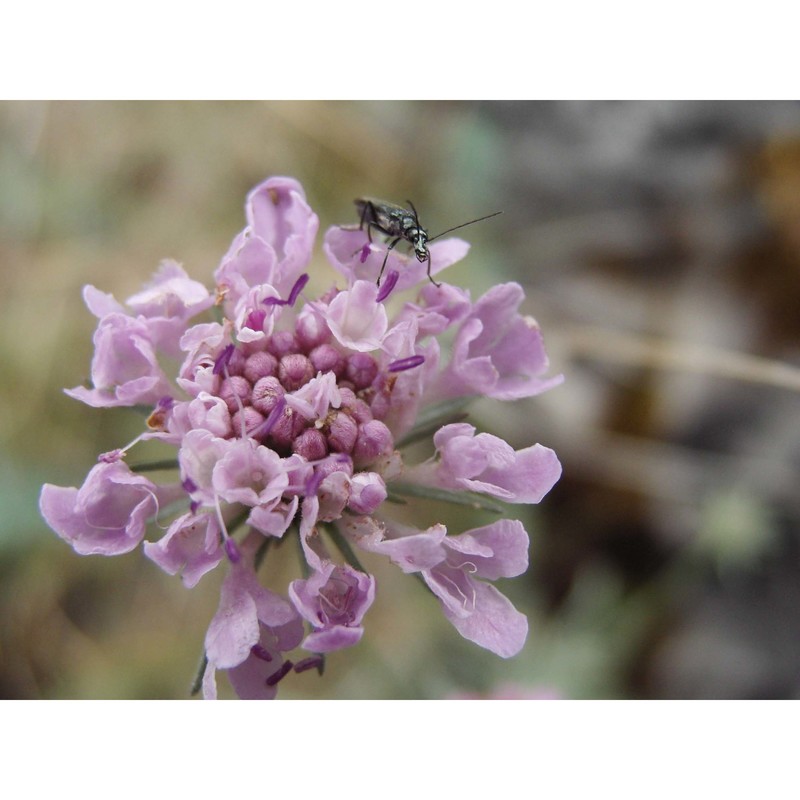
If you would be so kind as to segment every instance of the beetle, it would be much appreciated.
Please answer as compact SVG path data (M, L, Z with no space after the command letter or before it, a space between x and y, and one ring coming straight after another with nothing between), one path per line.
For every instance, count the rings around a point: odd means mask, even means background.
M451 228L431 237L420 223L416 209L410 200L406 201L408 208L375 198L361 197L354 201L360 216L359 230L366 228L370 243L372 242L372 229L376 230L390 239L377 281L379 286L391 250L402 240L410 243L419 262L427 262L427 277L437 287L442 286L431 276L431 260L428 244L443 235L459 228L499 215L503 211L498 211Z

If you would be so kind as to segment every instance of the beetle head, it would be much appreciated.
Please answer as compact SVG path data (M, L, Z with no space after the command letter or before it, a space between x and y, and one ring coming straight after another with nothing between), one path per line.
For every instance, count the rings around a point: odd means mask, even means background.
M429 253L427 245L427 236L423 230L419 230L413 244L415 254L419 262L424 262L429 260Z

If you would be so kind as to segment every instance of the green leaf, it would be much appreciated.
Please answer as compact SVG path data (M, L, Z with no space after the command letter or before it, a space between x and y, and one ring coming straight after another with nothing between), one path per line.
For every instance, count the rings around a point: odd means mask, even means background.
M166 459L164 460L149 462L130 466L131 471L137 473L176 469L179 467L178 461L175 459Z
M424 485L398 482L392 482L390 485L393 493L413 497L435 500L470 507L476 510L483 510L499 514L506 513L506 508L498 502L491 500L480 494L465 491L457 492L446 490Z
M324 527L339 550L347 563L362 573L366 573L366 571L359 561L346 538L341 533L335 525L325 525Z

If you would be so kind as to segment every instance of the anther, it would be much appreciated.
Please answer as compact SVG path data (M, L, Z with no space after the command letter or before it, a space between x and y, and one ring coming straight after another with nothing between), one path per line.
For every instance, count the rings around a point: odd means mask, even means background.
M286 660L277 671L268 677L265 682L267 686L274 686L290 671L291 671L294 665L292 661Z
M418 354L402 359L396 360L390 363L388 367L388 372L400 372L417 367L424 363L425 359L424 356Z
M261 645L257 643L251 647L251 653L256 657L264 661L269 662L273 661L273 656Z
M293 666L295 673L301 673L308 670L316 668L319 674L323 675L325 660L323 655L315 655L302 660Z
M285 397L281 395L277 397L276 402L274 406L263 423L253 430L250 434L253 438L262 439L266 437L272 430L276 424L281 418L286 405Z
M386 299L395 287L398 281L400 274L398 270L392 269L388 273L387 277L381 286L376 297L376 302L381 302Z
M241 555L237 546L234 540L230 538L226 538L224 544L224 548L229 561L234 564L238 563L241 559Z
M229 361L234 351L235 347L233 344L229 344L222 351L215 361L212 373L215 375L220 375L224 374Z
M308 282L310 278L309 274L304 273L297 279L290 292L288 300L288 305L293 306L301 292Z

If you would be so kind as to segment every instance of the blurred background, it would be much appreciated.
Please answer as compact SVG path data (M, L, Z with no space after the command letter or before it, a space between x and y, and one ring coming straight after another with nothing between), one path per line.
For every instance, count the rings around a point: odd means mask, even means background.
M359 647L329 656L325 676L291 675L281 686L281 698L437 698L455 696L597 698L792 698L800 695L800 283L800 105L786 102L404 102L44 103L0 103L0 358L4 368L0 430L0 698L186 698L199 661L205 629L216 608L221 575L209 574L190 592L137 552L111 559L78 556L41 521L36 504L42 482L79 486L100 453L122 445L139 433L142 420L129 410L93 410L62 394L88 377L95 320L82 304L81 287L88 282L122 300L139 289L165 257L175 258L206 285L234 235L244 226L243 197L254 184L274 173L298 177L324 229L356 220L352 198L366 194L397 202L411 198L430 234L502 208L504 215L458 233L473 244L470 255L446 275L478 296L494 283L515 279L527 289L525 308L542 326L554 373L566 374L564 385L538 398L505 405L479 402L470 421L521 448L538 441L557 450L564 476L539 507L513 509L532 535L531 568L525 576L497 584L530 620L529 640L522 654L506 662L461 639L420 584L379 559L364 561L378 576L379 591ZM297 573L295 553L280 551L265 565L264 580L280 591ZM334 278L319 248L312 272L320 290ZM453 530L476 526L445 511ZM421 504L415 511L436 521L441 510Z

